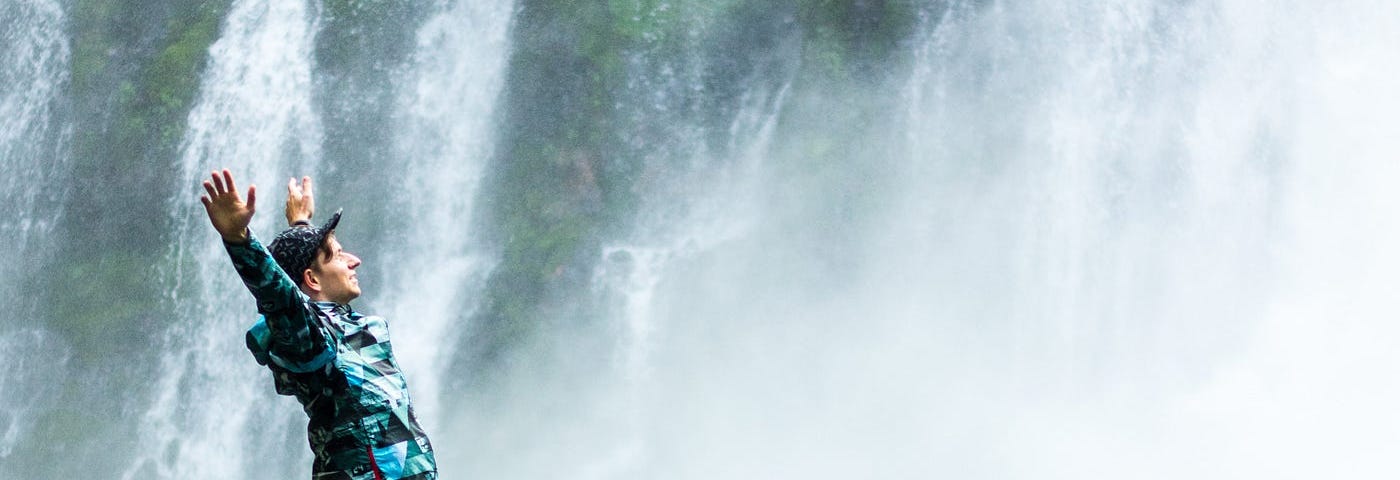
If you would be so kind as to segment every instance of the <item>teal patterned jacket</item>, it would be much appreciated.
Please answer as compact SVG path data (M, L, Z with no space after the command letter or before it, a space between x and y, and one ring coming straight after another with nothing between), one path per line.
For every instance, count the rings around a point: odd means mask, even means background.
M436 480L434 452L411 407L406 381L393 356L386 322L382 317L361 315L346 305L311 301L277 265L266 248L253 237L247 245L224 243L238 274L255 298L260 317L246 335L247 346L258 363L271 369L277 394L297 397L309 418L308 439L314 455L313 479L366 480Z

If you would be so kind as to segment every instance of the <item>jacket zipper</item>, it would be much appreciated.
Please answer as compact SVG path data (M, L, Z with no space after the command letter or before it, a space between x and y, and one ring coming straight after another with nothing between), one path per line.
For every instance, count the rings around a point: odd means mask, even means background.
M375 480L386 480L380 469L377 463L372 445L371 447L367 447L367 451L369 458L370 465L374 474Z

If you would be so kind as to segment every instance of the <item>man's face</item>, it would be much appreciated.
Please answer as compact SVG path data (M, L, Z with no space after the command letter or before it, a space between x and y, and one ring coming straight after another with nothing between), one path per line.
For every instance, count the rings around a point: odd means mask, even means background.
M320 286L319 300L330 301L341 304L346 304L361 294L355 269L362 263L359 258L344 250L332 234L327 238L326 245L318 255L317 260L311 269Z

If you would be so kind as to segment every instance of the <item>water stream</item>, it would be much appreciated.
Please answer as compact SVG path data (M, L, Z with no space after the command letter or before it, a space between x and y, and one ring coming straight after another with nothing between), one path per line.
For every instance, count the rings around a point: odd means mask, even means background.
M123 478L218 478L285 477L304 470L310 461L309 451L247 440L251 438L293 438L305 429L297 403L271 393L268 375L238 360L249 356L240 339L255 317L250 298L232 270L217 234L211 231L199 203L191 202L212 170L229 167L245 200L249 185L260 185L252 232L266 243L285 225L280 202L286 196L286 178L301 174L315 175L320 161L320 121L311 107L312 47L317 27L318 6L312 2L249 0L234 2L223 25L221 38L211 46L209 65L189 120L182 151L180 196L170 199L170 211L179 230L171 254L178 269L168 278L170 300L183 321L172 326L160 344L161 366L149 407L143 413L140 456L126 468Z
M68 132L58 113L62 100L61 93L68 80L67 64L71 49L65 31L67 19L58 2L27 0L0 5L0 63L0 265L0 297L10 299L6 317L0 320L0 350L11 362L0 376L0 398L7 399L0 407L0 475L10 475L6 458L12 456L50 406L58 387L43 378L50 372L61 375L68 369L69 346L39 321L45 313L33 299L31 281L35 271L44 268L51 253L46 247L52 244L54 227L63 211L59 207L68 193L65 182L70 164L64 144Z

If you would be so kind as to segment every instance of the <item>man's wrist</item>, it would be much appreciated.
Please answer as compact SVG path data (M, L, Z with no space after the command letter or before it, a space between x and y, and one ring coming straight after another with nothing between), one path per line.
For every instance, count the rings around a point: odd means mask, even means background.
M289 225L294 227L297 226L311 226L311 223L308 216L308 218L301 218L295 219L289 222Z
M249 230L245 227L238 234L234 235L222 234L221 236L223 241L228 244L235 245L245 245L250 243L251 237Z

